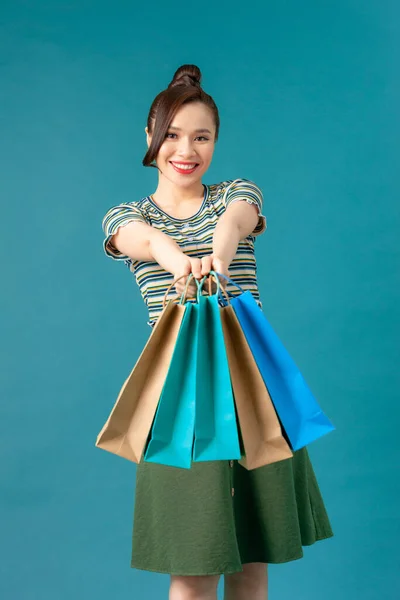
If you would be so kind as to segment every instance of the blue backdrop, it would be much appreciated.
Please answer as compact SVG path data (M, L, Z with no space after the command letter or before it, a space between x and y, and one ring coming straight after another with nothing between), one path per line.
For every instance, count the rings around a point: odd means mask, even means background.
M215 98L221 114L221 134L206 184L240 176L255 180L264 190L268 231L257 242L260 289L268 317L338 430L309 448L336 536L305 550L303 560L270 567L271 598L394 600L399 597L399 454L396 432L399 426L399 186L394 174L399 151L399 4L382 0L303 0L182 4L89 0L3 0L0 10L1 137L0 141L2 233L1 487L0 596L6 600L167 598L168 576L130 570L130 554L135 468L132 464L95 448L94 441L148 336L145 308L129 269L103 255L101 220L107 209L118 202L135 200L156 190L156 171L140 166L146 149L144 129L150 103L182 63L197 63L204 73L203 87Z

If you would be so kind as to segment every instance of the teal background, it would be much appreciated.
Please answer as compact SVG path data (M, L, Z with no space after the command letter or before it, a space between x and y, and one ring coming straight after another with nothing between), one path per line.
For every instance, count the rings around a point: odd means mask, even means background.
M150 102L168 84L176 68L184 63L198 63L204 74L203 86L215 98L221 114L221 134L205 183L243 176L254 180L263 188L269 229L257 242L260 288L267 315L338 430L309 447L336 536L305 550L303 560L270 567L270 598L394 600L399 597L399 366L399 192L396 174L399 152L399 3L375 0L219 2L183 5L162 2L3 0L0 10L0 65L2 257L1 465L0 596L6 600L44 600L132 598L167 598L168 576L129 569L135 466L94 447L95 438L149 334L142 298L127 268L103 255L101 221L106 209L119 202L139 199L155 190L157 173L140 165L146 148L144 129Z

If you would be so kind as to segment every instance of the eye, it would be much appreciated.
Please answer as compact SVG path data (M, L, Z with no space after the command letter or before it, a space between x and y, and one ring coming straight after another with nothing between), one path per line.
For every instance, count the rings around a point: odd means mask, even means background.
M204 136L199 136L195 139L199 139L203 140L208 141L209 138L208 138Z
M170 133L168 132L165 137L171 139L173 139L169 136L176 136L176 134L172 133Z

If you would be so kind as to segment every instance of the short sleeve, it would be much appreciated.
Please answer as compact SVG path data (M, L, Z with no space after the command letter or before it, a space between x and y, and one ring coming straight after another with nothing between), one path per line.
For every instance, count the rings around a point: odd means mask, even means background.
M147 224L147 221L145 215L138 202L132 202L128 203L123 203L109 209L102 220L102 226L105 236L106 236L103 242L103 247L106 254L116 260L129 260L129 257L123 254L114 247L111 242L112 236L116 233L119 228L124 226L133 221L141 222Z
M263 195L261 190L254 182L243 178L232 180L225 182L226 186L223 196L223 202L226 208L230 205L238 201L245 201L250 204L253 204L257 206L259 219L257 224L251 235L254 236L258 236L266 230L267 226L267 222L266 217L262 214L263 204Z

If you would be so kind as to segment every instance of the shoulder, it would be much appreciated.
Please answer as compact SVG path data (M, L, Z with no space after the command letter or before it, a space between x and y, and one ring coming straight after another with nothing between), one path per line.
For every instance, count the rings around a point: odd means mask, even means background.
M136 213L146 218L148 198L146 197L138 200L133 201L121 202L110 207L107 211L104 218L106 219L109 216L113 214L123 214Z
M263 213L263 194L260 187L252 180L245 178L237 178L223 181L209 186L212 197L217 210L223 212L234 203L240 201L244 201L257 207L259 219L257 225L252 233L252 237L256 237L265 231L267 227L267 220Z
M149 221L146 204L146 198L141 199L136 201L122 202L113 206L107 210L102 219L102 226L104 231L108 234L113 233L121 226L133 220L140 221L147 224Z
M257 203L261 209L263 201L263 195L260 187L252 180L245 178L238 178L234 179L230 179L217 183L209 185L211 196L222 203L226 206L232 202L238 200L247 200L248 202Z
M149 199L148 197L144 197L137 200L130 201L128 202L122 203L122 206L126 206L129 210L129 208L139 211L144 215L146 215L148 211L150 204Z

